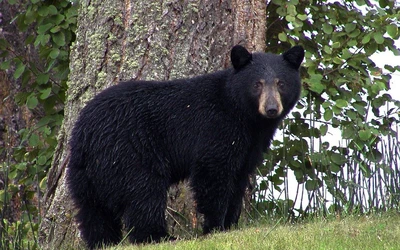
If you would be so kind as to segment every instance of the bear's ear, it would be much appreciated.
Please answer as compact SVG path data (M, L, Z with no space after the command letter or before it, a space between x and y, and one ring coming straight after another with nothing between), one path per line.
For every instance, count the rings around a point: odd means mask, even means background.
M231 60L233 67L237 70L241 69L243 67L249 63L252 59L252 54L247 51L243 46L237 45L233 47L231 51Z
M303 47L298 45L293 47L284 53L282 54L283 58L293 66L293 68L298 69L299 69L300 66L304 58L304 51Z

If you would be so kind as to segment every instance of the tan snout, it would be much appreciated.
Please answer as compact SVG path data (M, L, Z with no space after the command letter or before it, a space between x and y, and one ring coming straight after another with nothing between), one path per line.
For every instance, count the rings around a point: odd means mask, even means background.
M280 93L279 94L278 88L275 83L271 84L264 84L262 91L259 97L259 113L265 117L270 118L275 118L279 116L282 112L283 110Z

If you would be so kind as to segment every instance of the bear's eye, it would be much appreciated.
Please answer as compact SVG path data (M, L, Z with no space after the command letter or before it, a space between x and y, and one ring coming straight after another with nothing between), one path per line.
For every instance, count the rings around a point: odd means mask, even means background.
M258 90L262 88L262 83L259 81L258 81L254 83L254 89Z
M285 85L286 84L282 81L279 81L277 84L277 85L279 88L283 88Z

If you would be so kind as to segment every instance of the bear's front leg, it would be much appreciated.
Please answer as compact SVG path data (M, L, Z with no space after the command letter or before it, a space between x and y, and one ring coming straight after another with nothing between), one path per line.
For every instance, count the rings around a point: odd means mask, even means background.
M243 199L245 192L246 188L248 187L249 183L248 175L247 174L243 174L239 176L238 175L237 180L234 185L235 191L234 191L229 204L227 212L225 217L224 226L226 230L230 229L233 226L237 226L240 216L243 203Z
M215 171L218 167L213 168L214 171L204 171L207 167L203 167L201 171L196 174L191 180L191 185L194 192L194 196L197 203L197 211L204 215L203 233L207 234L215 230L220 231L225 230L225 220L232 195L232 185L233 183L224 171L219 173Z
M226 195L219 195L211 194L207 195L207 191L203 193L205 195L195 195L197 203L197 212L204 214L203 234L207 234L213 231L225 231L225 218L227 211L228 204ZM197 191L197 193L203 191Z

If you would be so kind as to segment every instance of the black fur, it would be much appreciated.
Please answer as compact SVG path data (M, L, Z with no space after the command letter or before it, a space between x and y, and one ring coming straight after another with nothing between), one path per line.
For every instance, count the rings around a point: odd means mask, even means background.
M129 237L132 243L159 241L168 236L165 215L167 191L171 184L188 178L193 189L198 211L205 215L204 233L227 229L238 222L243 197L249 176L262 161L262 155L267 149L279 123L294 106L300 95L300 79L298 69L304 55L298 46L282 55L259 53L250 54L242 47L236 46L232 51L233 68L188 79L165 81L147 81L127 82L108 88L99 94L84 107L73 130L70 142L71 156L67 173L67 183L78 212L76 216L83 238L90 248L119 243L122 238L122 220L128 230L132 229ZM276 119L268 119L258 113L258 101L252 89L256 81L263 79L270 84L277 77L286 83L280 90L284 112Z

